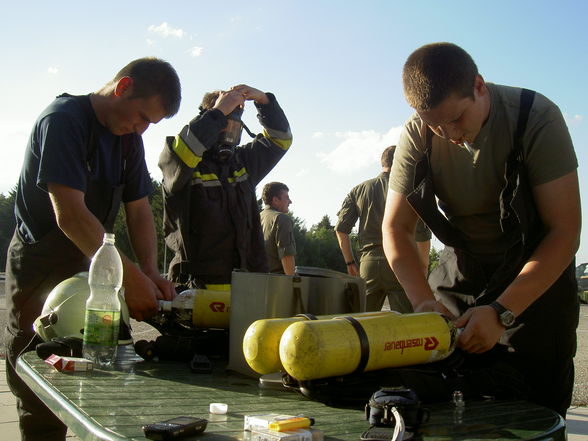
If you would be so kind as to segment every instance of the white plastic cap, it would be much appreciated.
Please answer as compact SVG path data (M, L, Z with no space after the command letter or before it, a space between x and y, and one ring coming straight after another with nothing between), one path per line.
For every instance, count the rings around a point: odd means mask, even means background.
M159 300L158 303L160 312L161 311L168 312L172 310L172 303L171 301Z
M228 405L224 403L210 403L209 408L209 412L213 414L226 414L228 409Z

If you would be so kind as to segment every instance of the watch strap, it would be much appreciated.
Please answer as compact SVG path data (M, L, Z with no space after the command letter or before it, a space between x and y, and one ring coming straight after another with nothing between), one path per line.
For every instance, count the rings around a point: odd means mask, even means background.
M490 306L496 311L498 320L504 327L509 327L513 325L515 320L515 316L513 312L502 305L497 301L493 301L489 306Z
M497 301L493 301L493 302L489 304L497 313L499 317L501 317L499 316L508 310L498 302Z

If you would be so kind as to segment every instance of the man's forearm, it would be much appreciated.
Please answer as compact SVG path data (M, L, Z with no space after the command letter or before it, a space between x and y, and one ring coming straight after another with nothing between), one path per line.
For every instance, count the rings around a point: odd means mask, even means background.
M336 234L341 252L346 263L354 261L354 258L349 234L342 232L336 230Z
M390 190L387 195L385 211L382 226L383 246L386 257L398 280L404 289L416 311L421 304L427 302L434 302L435 298L422 269L422 264L416 244L415 237L415 230L418 217L403 195Z
M550 231L545 237L531 256L518 275L497 300L504 306L513 311L517 317L524 311L533 303L556 281L572 260L577 248L577 241L573 236Z
M152 212L147 197L140 200L127 203L125 206L127 226L132 247L138 261L139 266L144 273L150 275L154 275L159 274L157 255L156 232Z
M578 247L581 227L581 208L577 173L575 170L550 182L533 187L533 195L537 210L544 226L546 234L516 278L499 297L498 301L518 315L542 295L558 278L571 261Z
M101 223L86 206L84 200L84 194L77 190L58 184L49 183L48 187L50 198L56 218L57 225L82 253L89 258L93 256L102 243L105 231Z
M343 257L346 264L347 273L353 276L359 276L359 268L357 264L353 255L353 252L349 234L340 231L336 231L336 234Z
M295 258L293 255L289 255L281 258L281 261L284 272L284 274L293 276L294 274L295 276Z
M422 261L417 248L413 232L395 231L388 227L385 227L383 237L383 246L386 257L398 280L404 289L410 301L415 307L426 301L435 300L422 268Z

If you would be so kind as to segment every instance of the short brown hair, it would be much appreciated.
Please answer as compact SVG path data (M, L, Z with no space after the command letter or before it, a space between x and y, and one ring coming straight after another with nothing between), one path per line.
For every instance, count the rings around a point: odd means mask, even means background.
M474 97L473 92L475 81L478 71L476 64L468 53L457 45L450 43L442 42L425 45L414 51L408 58L403 69L403 81L404 93L409 105L418 111L430 110L440 104L444 99L453 94L457 94L459 98Z
M129 77L133 79L133 93L130 99L137 98L149 98L153 96L160 95L166 118L173 116L178 112L181 100L181 85L177 73L170 63L154 57L146 57L132 61L120 70L113 79L114 84L123 77Z
M265 185L262 192L262 198L263 202L267 205L271 205L274 196L280 198L280 193L283 191L289 191L289 188L285 184L278 182L270 182Z
M201 111L208 110L213 108L219 96L222 91L218 90L210 92L209 92L204 95L201 103L199 108Z
M381 164L382 168L391 168L393 161L394 154L396 147L397 146L393 145L388 147L383 151L381 158Z

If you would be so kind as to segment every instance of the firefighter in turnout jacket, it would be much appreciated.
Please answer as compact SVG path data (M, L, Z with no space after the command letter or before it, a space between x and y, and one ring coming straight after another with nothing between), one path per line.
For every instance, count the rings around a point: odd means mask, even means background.
M162 171L165 210L164 227L167 245L176 253L170 265L168 276L175 284L191 287L230 284L232 269L241 269L256 272L268 272L268 267L255 191L255 187L280 160L291 145L292 138L288 121L273 95L245 85L238 85L227 91L212 92L205 95L200 108L200 114L187 124L176 137L168 137L158 163ZM254 101L263 131L248 144L238 145L243 125L240 118L247 100Z

